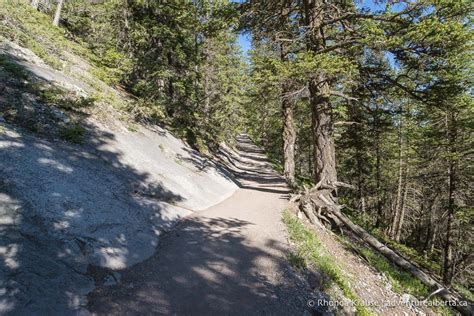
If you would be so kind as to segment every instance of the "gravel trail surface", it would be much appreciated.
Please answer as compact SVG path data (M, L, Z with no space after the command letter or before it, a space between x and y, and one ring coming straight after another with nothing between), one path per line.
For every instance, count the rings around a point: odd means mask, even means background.
M305 310L305 294L303 282L292 273L285 257L288 247L284 225L281 221L281 213L287 205L288 188L282 178L274 172L261 151L244 135L238 138L237 153L227 151L231 169L235 175L240 188L228 199L216 205L188 217L171 232L162 238L155 254L149 259L122 272L117 283L111 285L99 284L89 296L89 311L98 314L157 314L202 315L217 314L260 315L264 314L279 315L302 315Z

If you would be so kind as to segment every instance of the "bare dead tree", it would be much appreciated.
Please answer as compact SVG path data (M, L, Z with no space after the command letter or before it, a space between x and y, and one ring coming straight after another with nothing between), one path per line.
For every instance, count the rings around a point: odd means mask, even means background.
M59 0L56 8L55 15L53 21L53 25L55 26L59 26L60 17L64 0Z

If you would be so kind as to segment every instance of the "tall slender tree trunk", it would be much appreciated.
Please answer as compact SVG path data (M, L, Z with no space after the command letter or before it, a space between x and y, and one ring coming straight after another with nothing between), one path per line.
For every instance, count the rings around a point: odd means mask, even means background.
M429 216L428 228L424 250L428 252L428 253L432 253L434 249L434 245L436 236L437 226L435 221L436 209L433 205L434 201L430 201L428 206Z
M282 134L283 142L284 174L286 179L290 185L295 185L295 149L296 135L294 123L294 102L288 95L291 90L291 85L287 82L282 83L282 103L283 125L283 130ZM287 59L287 55L283 43L281 46L281 61L285 62Z
M312 115L312 131L314 142L314 178L317 183L329 186L334 186L337 181L336 163L335 156L335 149L333 137L333 130L332 107L330 101L330 78L323 74L319 73L311 77L309 81L310 100L310 104ZM306 21L308 28L309 35L308 42L308 49L316 53L325 46L325 38L321 28L323 21L323 9L324 4L322 0L305 0L304 5Z
M395 238L399 220L400 220L400 214L402 201L403 189L403 138L402 129L403 124L402 119L400 119L398 136L399 142L399 163L398 180L397 193L395 207L394 214L389 234L393 238Z
M453 242L454 218L456 209L455 202L455 198L456 184L455 180L456 176L456 166L454 158L456 151L455 147L456 137L456 128L455 115L452 110L448 110L446 117L446 130L448 145L448 168L447 172L448 180L448 196L447 215L446 236L444 248L443 277L443 282L447 285L451 284L454 272L453 261Z
M212 58L211 55L211 46L209 42L211 38L204 37L203 54L204 74L204 81L203 85L204 93L204 104L203 109L205 120L205 124L208 124L208 120L209 116L211 100L211 72L212 74L211 63ZM212 12L212 9L209 9L206 13L206 21L210 21ZM196 38L196 56L199 56L197 40Z
M383 225L384 221L384 215L382 207L381 186L381 166L379 137L377 135L376 154L376 161L375 165L376 175L376 208L377 212L376 227L380 227Z
M210 85L210 67L208 57L206 57L205 60L205 66L206 68L204 72L204 98L204 102L203 111L205 115L206 121L207 122L208 115L210 110L210 102L211 98Z
M119 38L119 43L124 47L123 51L129 51L129 57L132 58L133 54L132 42L130 38L131 29L130 24L131 19L132 21L132 13L133 15L132 9L130 3L131 0L126 0L122 2L122 17L123 25L120 29ZM163 46L161 38L156 38L156 47L161 50ZM164 89L164 80L160 78L160 87Z
M293 103L291 100L284 96L282 100L283 120L283 143L284 165L284 175L290 185L295 185L295 148L296 134L294 126L294 122ZM286 90L284 87L284 91Z
M64 0L59 0L57 6L55 14L53 21L53 25L58 26L59 24L61 12Z
M405 164L405 178L403 190L403 197L401 203L403 205L401 205L399 217L396 228L394 233L395 241L400 242L402 230L404 222L405 217L407 200L408 189L408 184L407 177L409 170L408 163L408 159L406 159Z
M376 227L381 227L384 222L384 215L382 207L381 186L381 161L380 138L380 129L379 110L379 106L376 102L376 110L374 119L375 135L375 169L376 175L375 173L376 187L376 206L377 214L376 223Z
M356 148L357 164L357 171L358 169L357 178L357 182L358 194L359 204L361 208L362 214L364 214L365 216L366 210L365 196L364 187L364 182L362 172L362 163L361 159L360 148L358 147Z

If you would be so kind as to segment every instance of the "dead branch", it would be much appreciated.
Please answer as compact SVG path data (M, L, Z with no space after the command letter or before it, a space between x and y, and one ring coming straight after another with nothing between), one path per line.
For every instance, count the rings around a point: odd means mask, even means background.
M335 91L331 91L330 93L331 95L341 97L345 99L354 101L358 101L358 99L350 96L348 96L340 92Z
M360 124L359 122L349 121L337 121L339 122L335 122L334 125L336 126L345 125L349 125Z
M334 183L337 187L343 187L352 189L356 189L354 185L353 187L353 185L338 181Z

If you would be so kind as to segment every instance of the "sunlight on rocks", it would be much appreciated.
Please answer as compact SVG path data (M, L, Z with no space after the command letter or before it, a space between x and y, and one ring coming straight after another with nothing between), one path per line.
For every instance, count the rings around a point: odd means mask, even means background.
M5 266L10 269L15 269L19 268L20 265L16 258L19 248L17 244L10 244L12 245L4 246L0 247L0 256L3 260Z

